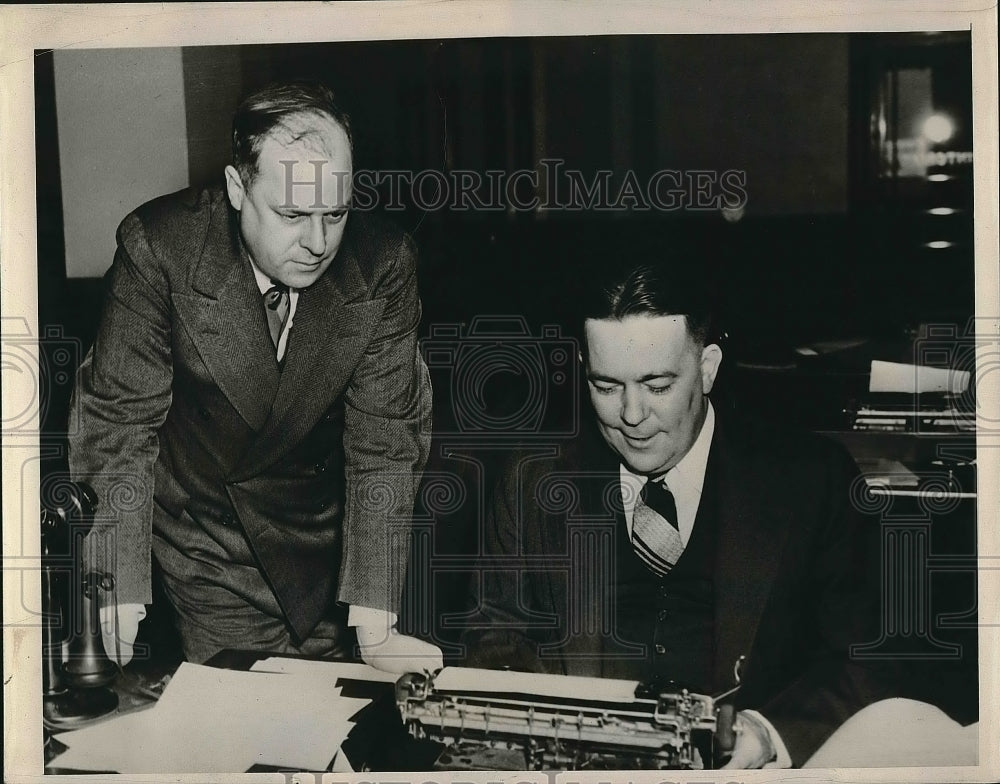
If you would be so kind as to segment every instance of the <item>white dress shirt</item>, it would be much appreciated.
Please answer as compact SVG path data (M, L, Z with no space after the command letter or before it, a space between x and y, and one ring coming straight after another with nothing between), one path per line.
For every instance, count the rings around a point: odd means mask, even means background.
M678 517L678 528L682 542L686 546L691 536L701 497L708 458L715 427L714 407L709 401L706 417L700 432L692 446L677 464L666 473L665 483L675 500ZM633 513L642 488L648 480L647 476L633 473L621 464L620 476L623 504L627 529L631 541Z
M293 323L295 313L299 296L299 290L289 287L289 312L278 341L276 355L279 361L284 357L287 345L288 335ZM262 296L275 285L269 277L258 269L256 265L251 261L251 266L259 289Z
M678 518L678 529L685 548L691 536L702 494L709 453L715 429L715 409L709 401L705 420L695 442L677 464L666 473L664 481L675 500ZM631 541L634 509L642 488L650 477L633 473L625 465L620 465L620 481L626 527ZM756 711L745 711L759 719L767 729L777 754L776 759L765 767L791 768L791 760L786 748L775 728L766 718Z

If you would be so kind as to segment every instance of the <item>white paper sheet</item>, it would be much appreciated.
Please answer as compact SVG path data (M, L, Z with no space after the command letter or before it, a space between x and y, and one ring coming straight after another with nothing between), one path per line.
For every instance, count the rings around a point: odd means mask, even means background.
M919 486L919 477L898 460L880 457L856 461L868 485L874 487L888 487L892 488L907 487L913 488Z
M964 393L968 386L970 378L970 372L952 369L938 368L877 360L873 360L871 366L869 392L891 392L915 394L937 392L955 394Z
M342 697L334 679L320 670L301 671L294 674L242 672L183 663L154 707L55 736L70 749L50 763L57 767L84 770L112 770L124 773L241 773L257 763L324 771L353 725L349 720L371 700Z
M332 678L345 678L375 682L395 683L399 679L400 675L379 670L365 664L333 661L323 661L277 657L272 657L257 661L250 669L254 672L263 672L293 674L302 673L323 673Z
M471 668L445 667L435 678L434 684L436 689L443 691L502 693L511 692L561 698L584 699L603 702L627 702L633 700L638 681L622 680L490 670Z

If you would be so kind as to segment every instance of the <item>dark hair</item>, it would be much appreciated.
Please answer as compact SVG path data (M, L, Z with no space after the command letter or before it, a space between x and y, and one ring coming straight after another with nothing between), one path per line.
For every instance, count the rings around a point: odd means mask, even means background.
M691 264L680 265L676 268L663 264L642 263L636 266L606 271L595 279L583 299L580 313L582 322L588 319L623 319L628 316L642 315L657 316L684 315L689 335L702 347L719 339L711 292L704 271L696 268Z
M238 107L233 118L232 133L233 164L248 187L257 173L260 148L265 138L279 128L286 130L294 140L306 134L293 132L287 124L288 119L312 115L322 115L334 121L343 128L353 149L349 116L337 105L332 90L321 83L308 81L295 81L272 84L247 96Z

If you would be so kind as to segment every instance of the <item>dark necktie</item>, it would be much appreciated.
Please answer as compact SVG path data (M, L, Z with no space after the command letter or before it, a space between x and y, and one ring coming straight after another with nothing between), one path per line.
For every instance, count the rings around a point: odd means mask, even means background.
M685 548L678 529L676 504L672 495L661 478L648 480L643 487L633 513L632 530L632 543L636 553L651 570L658 575L663 576L669 572Z
M264 293L265 310L272 342L277 350L281 335L288 318L290 307L290 300L289 287L283 284L276 283Z

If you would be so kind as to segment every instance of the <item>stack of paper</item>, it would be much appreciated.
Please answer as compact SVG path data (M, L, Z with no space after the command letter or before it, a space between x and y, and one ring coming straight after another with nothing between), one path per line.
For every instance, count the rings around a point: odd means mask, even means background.
M327 769L353 725L350 719L371 701L342 697L334 676L320 668L301 669L293 673L243 672L183 663L154 706L55 737L69 748L49 764L63 769L111 771L122 773L241 773L256 764L320 771Z

